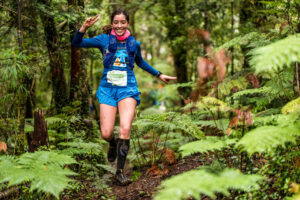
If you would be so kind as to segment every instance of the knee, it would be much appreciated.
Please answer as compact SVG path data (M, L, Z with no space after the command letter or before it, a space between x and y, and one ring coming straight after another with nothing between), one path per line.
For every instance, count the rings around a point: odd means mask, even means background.
M103 127L101 127L101 134L103 139L108 141L109 140L112 138L113 134L113 130L108 129Z
M126 139L130 134L131 126L129 125L121 125L120 127L119 134L120 132L120 136L125 136Z

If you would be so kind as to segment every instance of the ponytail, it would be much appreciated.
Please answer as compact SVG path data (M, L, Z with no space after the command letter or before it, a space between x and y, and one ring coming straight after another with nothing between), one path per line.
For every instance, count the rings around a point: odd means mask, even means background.
M112 25L110 24L108 25L106 25L102 27L102 29L103 33L109 35L111 33L112 29Z

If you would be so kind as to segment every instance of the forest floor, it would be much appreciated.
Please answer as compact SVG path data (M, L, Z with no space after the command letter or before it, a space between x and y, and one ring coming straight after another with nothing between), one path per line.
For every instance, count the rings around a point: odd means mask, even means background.
M111 193L115 196L117 200L141 200L139 199L147 200L151 200L155 194L157 186L159 186L161 182L167 178L196 168L199 166L207 164L209 162L213 162L208 160L203 161L199 155L194 155L180 160L176 163L167 167L160 173L160 171L156 169L151 168L143 172L143 173L137 180L132 182L129 186L119 186L113 182L109 184L112 189ZM127 172L128 177L131 177L132 170L128 169Z
M213 158L207 157L204 159L198 154L196 154L179 160L173 164L166 167L162 170L151 168L144 170L137 180L133 181L132 183L127 186L119 186L114 180L112 175L107 183L111 189L107 191L101 191L96 189L93 185L91 181L85 180L80 180L85 187L84 189L70 195L64 195L61 199L68 200L74 199L79 200L84 200L88 199L95 200L101 199L122 200L149 200L153 199L158 187L162 181L170 177L196 168L200 166L206 165L213 162ZM130 168L126 169L127 164L125 167L126 175L130 178L133 174L134 170ZM210 199L208 198L204 198L204 200Z

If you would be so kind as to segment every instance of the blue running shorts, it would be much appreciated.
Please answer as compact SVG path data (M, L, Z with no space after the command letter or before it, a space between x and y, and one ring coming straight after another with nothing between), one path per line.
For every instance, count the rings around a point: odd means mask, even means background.
M120 101L125 98L130 97L134 98L137 102L137 107L140 103L140 99L139 95L142 94L139 92L137 87L107 87L99 86L98 90L97 88L96 96L100 104L104 104L109 105L116 107L117 107L119 101Z

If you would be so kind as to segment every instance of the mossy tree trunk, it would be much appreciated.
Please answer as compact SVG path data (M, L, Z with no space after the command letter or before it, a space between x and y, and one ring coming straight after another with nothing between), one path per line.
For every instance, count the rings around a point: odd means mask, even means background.
M58 42L58 35L54 19L54 15L50 12L41 12L40 17L44 27L44 31L48 52L50 62L50 66L52 75L52 86L53 90L52 103L51 107L56 109L56 113L61 113L63 107L67 105L68 101L66 82L64 72L64 66L62 60L62 56ZM51 8L51 0L41 0L40 3L44 4L47 8Z
M80 48L75 47L71 45L71 60L70 81L70 89L69 98L70 102L71 102L78 99L79 95L79 89L80 69ZM74 13L80 13L83 11L84 7L84 2L81 0L68 0L68 2L69 12ZM83 19L79 19L75 20L71 20L69 23L70 37L70 43L72 42L73 36L74 38L76 32L79 25L80 24L76 24L76 22L81 22L82 20Z

